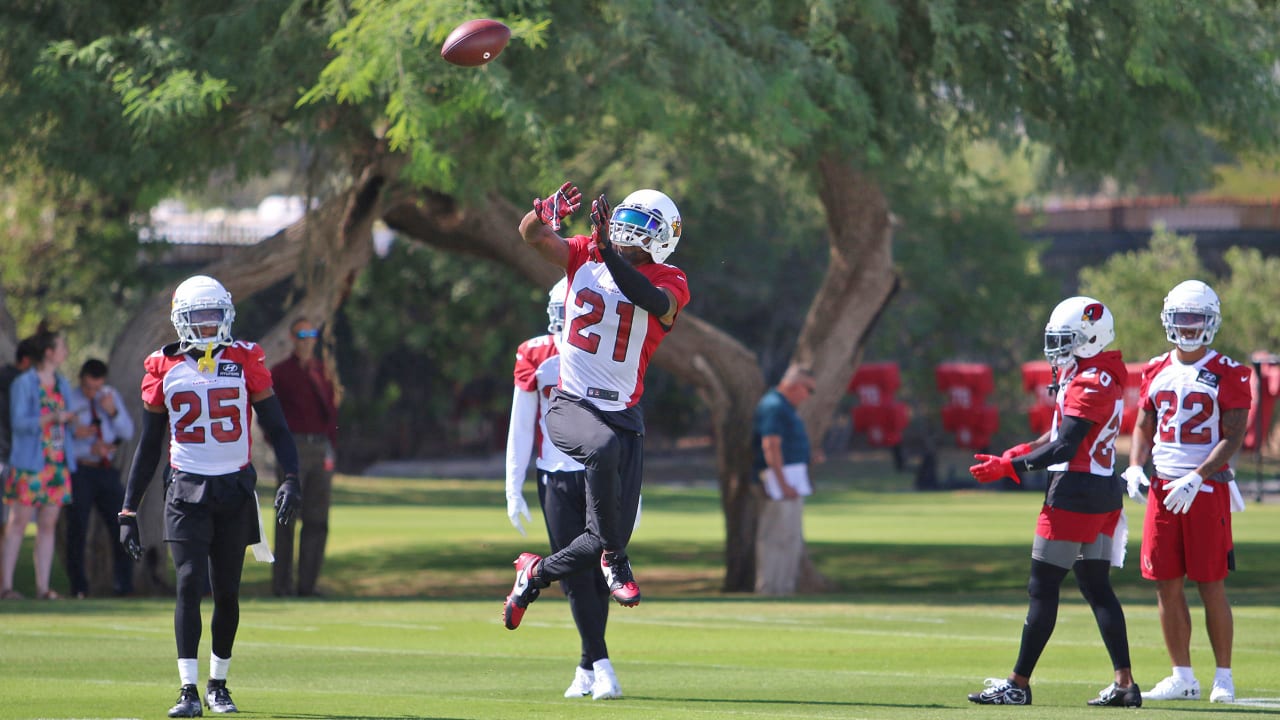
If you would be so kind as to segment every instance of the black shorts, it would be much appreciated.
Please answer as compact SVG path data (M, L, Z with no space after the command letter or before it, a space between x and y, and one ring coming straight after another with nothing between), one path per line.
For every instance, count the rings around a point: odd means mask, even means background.
M257 506L254 490L256 486L256 472L251 465L235 473L217 476L207 476L175 470L165 472L165 542L186 542L246 547L259 541Z

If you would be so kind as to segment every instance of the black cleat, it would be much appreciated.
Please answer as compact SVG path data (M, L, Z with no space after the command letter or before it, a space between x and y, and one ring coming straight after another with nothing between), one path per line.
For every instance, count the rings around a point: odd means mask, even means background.
M987 687L982 692L969 694L968 698L970 702L989 705L1032 705L1030 688L1022 688L1005 679L987 679L986 683Z
M221 680L209 679L205 699L206 704L211 711L217 713L236 713L238 709L231 698L225 679Z
M181 686L177 702L168 712L168 718L184 718L201 717L203 713L197 687L194 683Z
M1135 682L1124 689L1113 683L1101 691L1097 697L1088 701L1087 704L1091 706L1128 707L1138 708L1142 706L1142 696L1140 688Z
M623 553L616 553L604 552L601 558L601 569L612 597L620 604L626 607L633 607L639 604L641 600L641 594L630 567L628 558Z

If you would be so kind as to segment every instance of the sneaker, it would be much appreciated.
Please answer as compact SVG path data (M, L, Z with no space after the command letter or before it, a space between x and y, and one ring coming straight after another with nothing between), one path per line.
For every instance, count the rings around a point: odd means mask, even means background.
M1211 703L1234 703L1235 701L1233 682L1229 680L1225 681L1219 680L1215 680L1212 687L1211 693L1209 698Z
M591 695L595 677L593 670L586 669L579 666L576 669L573 681L564 694L564 698L578 698Z
M176 704L168 712L168 718L182 718L201 717L203 712L197 688L194 684L182 685Z
M1022 688L1005 679L997 678L989 678L984 681L986 687L982 692L969 694L968 698L970 702L989 705L1032 705L1032 694L1030 688Z
M230 697L230 693L226 686L226 681L210 679L208 683L205 699L206 704L211 711L217 713L234 713L239 711Z
M527 552L522 554L513 562L516 569L516 579L511 593L506 599L504 607L504 624L507 629L512 630L518 628L526 609L530 603L538 598L540 591L532 577L533 572L542 559L539 555Z
M602 659L593 663L594 677L591 692L593 700L599 700L618 699L622 697L622 692L616 676L608 659Z
M640 590L634 579L627 557L619 553L604 552L601 557L601 567L606 583L613 598L620 604L626 607L633 607L639 604L641 600Z
M1193 679L1190 683L1184 681L1176 675L1172 675L1160 681L1152 690L1142 693L1142 697L1147 700L1199 700L1202 695L1198 681Z
M1098 697L1087 701L1087 705L1094 706L1127 707L1141 707L1143 696L1139 687L1136 682L1123 689L1114 682L1099 693Z

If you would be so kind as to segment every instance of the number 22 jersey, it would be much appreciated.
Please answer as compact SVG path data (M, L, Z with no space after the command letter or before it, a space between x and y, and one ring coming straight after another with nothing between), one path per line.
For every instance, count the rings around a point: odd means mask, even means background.
M191 354L178 352L176 343L164 347L145 358L141 400L148 405L164 407L168 411L170 427L170 464L174 469L195 474L213 476L234 473L250 463L250 426L252 418L251 396L273 386L262 348L253 342L236 341L215 351L212 367L202 371Z
M1178 478L1197 468L1221 439L1221 412L1232 409L1249 409L1251 402L1251 369L1210 349L1203 358L1193 364L1183 364L1177 360L1173 351L1152 359L1143 370L1140 400L1142 408L1156 417L1156 424L1152 459L1158 475L1163 478Z

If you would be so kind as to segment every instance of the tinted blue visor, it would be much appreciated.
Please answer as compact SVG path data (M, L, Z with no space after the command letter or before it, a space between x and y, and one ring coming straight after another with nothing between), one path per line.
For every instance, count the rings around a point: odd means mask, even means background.
M656 235L659 233L662 227L662 221L657 217L639 210L628 208L617 209L613 216L612 221L622 223L639 227L644 229L651 234Z

